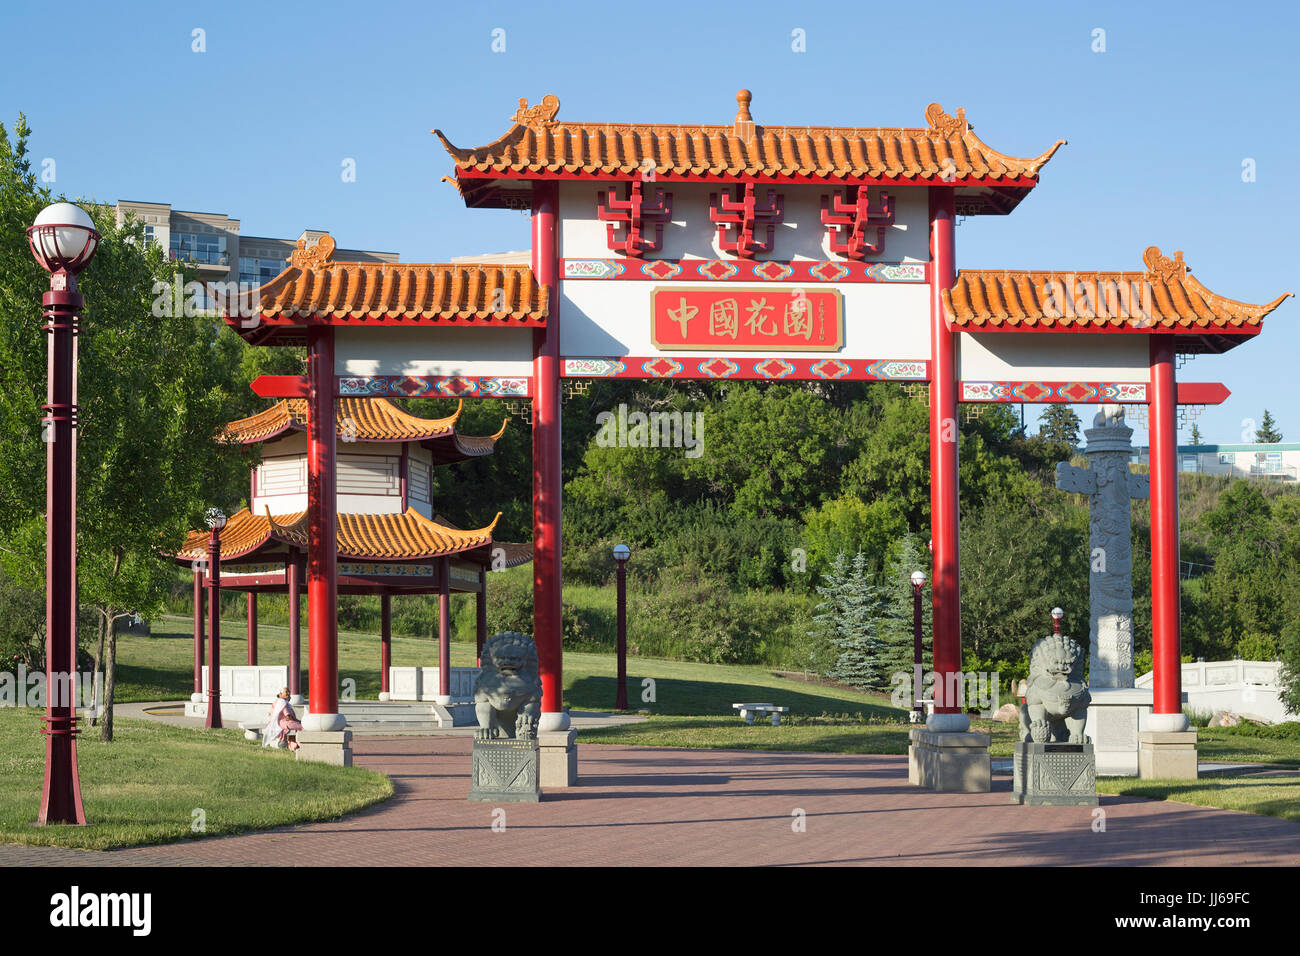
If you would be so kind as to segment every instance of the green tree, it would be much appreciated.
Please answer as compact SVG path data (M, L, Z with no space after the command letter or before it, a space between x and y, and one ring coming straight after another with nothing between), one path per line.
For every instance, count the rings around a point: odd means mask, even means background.
M1073 448L1079 443L1080 419L1071 406L1064 403L1052 403L1043 413L1039 422L1039 434L1048 441L1065 444Z
M1202 435L1197 424L1193 423L1191 429L1190 440L1192 445L1198 446L1202 444Z
M1256 431L1255 438L1256 443L1277 443L1283 440L1282 434L1278 429L1274 420L1269 410L1265 409L1262 420Z
M895 673L911 674L914 662L914 590L911 580L912 572L919 571L925 572L927 580L921 595L923 661L929 661L931 608L930 591L930 564L928 552L918 535L908 533L899 540L894 554L887 563L882 579L881 593L883 598L878 611L876 629L881 642L880 665L883 673L891 682Z
M231 393L242 346L235 337L221 334L213 316L168 314L172 298L157 293L170 285L178 270L157 245L146 244L138 222L116 227L111 209L90 207L102 238L93 261L79 282L87 303L79 341L78 598L98 611L101 639L106 639L104 739L111 741L117 622L133 613L159 612L176 571L168 557L210 504L232 507L246 490L248 457L221 452L213 437L239 404ZM48 280L29 254L22 227L55 197L38 185L27 160L28 126L20 115L13 141L0 125L0 364L4 387L0 391L0 519L6 569L18 581L35 587L44 575L44 459L38 422L46 381L44 333L40 331L39 293Z
M873 582L867 568L866 556L860 551L850 563L843 554L837 556L818 591L823 599L817 606L814 621L814 634L839 650L835 664L826 676L860 689L880 689L888 685L888 675L882 672L881 659L882 643L877 633L877 620L884 602L878 585Z

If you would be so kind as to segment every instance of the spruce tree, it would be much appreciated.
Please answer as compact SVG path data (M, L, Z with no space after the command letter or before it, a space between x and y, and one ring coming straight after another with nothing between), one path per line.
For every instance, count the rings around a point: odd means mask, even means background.
M1277 428L1276 423L1269 411L1265 409L1262 421L1256 430L1255 439L1256 443L1277 443L1282 441L1282 434Z
M880 666L881 642L876 632L876 623L883 602L880 588L871 580L865 554L858 551L850 565L844 554L838 555L817 591L824 599L818 606L814 622L819 633L839 652L837 660L826 676L859 689L878 689L888 684L888 675L882 674Z
M876 627L881 643L880 669L892 688L893 675L900 672L911 675L914 663L913 588L910 578L913 572L919 570L927 574L927 582L922 593L922 626L923 666L929 667L931 601L929 595L929 560L916 534L908 533L900 539L897 556L887 562L883 575L883 597Z

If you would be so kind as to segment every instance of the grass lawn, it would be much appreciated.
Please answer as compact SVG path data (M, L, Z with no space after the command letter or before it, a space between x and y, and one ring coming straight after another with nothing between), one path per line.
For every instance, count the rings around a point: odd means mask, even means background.
M772 699L798 713L843 713L866 716L906 715L890 705L888 697L780 677L764 666L716 665L629 656L629 706L667 715L734 714L731 703ZM193 626L188 618L167 617L155 620L152 636L122 634L118 639L116 699L122 702L187 699L193 690ZM614 706L616 687L616 658L611 654L566 652L564 657L565 701L574 710L610 710ZM339 635L339 680L354 679L358 699L377 699L379 691L379 636L340 630ZM437 640L393 636L392 659L393 666L437 665ZM258 647L260 663L288 662L288 629L264 625L259 627ZM243 664L247 659L246 621L222 621L222 662ZM474 644L451 642L452 666L473 666ZM643 678L653 679L654 701L644 700ZM306 661L306 631L302 635L302 654Z
M205 731L174 727L146 720L116 719L114 743L104 744L92 733L78 740L79 777L88 826L33 826L39 810L44 764L44 740L40 731L41 710L22 708L0 708L0 842L103 850L143 844L154 844L334 818L389 798L394 790L388 778L378 772L297 761L291 753L260 748L242 739L239 730ZM204 811L206 831L200 834L192 830L197 810Z
M1216 776L1192 781L1139 780L1132 778L1100 778L1097 782L1097 792L1172 801L1201 806L1237 810L1300 822L1300 777L1280 778L1274 777Z

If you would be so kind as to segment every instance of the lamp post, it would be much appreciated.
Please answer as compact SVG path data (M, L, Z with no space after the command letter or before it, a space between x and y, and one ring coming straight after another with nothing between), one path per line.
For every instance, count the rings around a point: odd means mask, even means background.
M46 581L46 711L43 730L46 736L46 764L38 825L53 823L86 824L79 785L76 746L76 704L72 691L77 642L76 627L76 515L77 337L84 300L77 290L76 276L91 262L101 237L87 212L74 205L60 202L44 208L27 231L30 249L38 263L50 273L49 288L42 299L47 345L47 401L43 406L42 437L46 445L46 520L47 542Z
M209 594L208 598L209 630L209 696L205 728L218 729L223 727L220 705L220 533L227 523L227 516L218 508L209 508L206 514L206 521L210 529L209 546Z
M912 572L910 579L913 590L914 681L913 723L920 723L924 722L923 706L917 695L921 684L922 654L922 591L926 582L926 575L920 570Z
M626 563L630 555L630 550L626 545L620 544L614 547L613 552L617 565L617 685L615 710L628 710L627 694L626 653Z

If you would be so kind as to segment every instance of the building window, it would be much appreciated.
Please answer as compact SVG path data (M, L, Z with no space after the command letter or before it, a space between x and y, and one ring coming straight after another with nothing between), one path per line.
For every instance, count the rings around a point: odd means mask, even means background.
M1218 463L1221 465L1226 465L1231 466L1235 464L1235 453L1218 453Z
M226 245L226 237L222 235L214 235L172 232L170 239L170 258L174 260L184 260L195 263L225 266L229 264Z
M239 257L239 282L260 286L265 284L280 274L285 266L285 262L277 259L269 259L257 257Z
M1194 455L1183 455L1181 470L1185 472L1190 472L1194 473L1199 471L1198 464L1198 458Z

